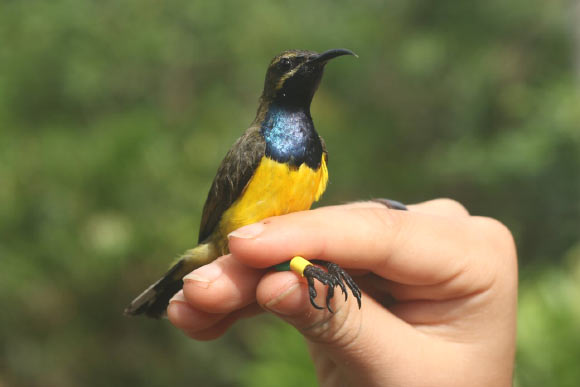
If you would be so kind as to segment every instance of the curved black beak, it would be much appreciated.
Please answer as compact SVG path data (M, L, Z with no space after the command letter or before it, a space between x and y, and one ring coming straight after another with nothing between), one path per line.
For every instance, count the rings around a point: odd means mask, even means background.
M346 55L350 55L354 56L358 58L356 54L350 50L341 48L342 49L334 49L328 50L322 53L310 58L307 63L310 64L315 64L317 63L324 64L330 60L340 56Z

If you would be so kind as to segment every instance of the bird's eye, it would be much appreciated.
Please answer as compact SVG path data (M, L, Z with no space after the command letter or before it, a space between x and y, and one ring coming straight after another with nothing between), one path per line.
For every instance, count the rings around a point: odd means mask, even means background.
M290 59L286 58L281 58L279 62L278 63L278 67L281 69L279 70L285 71L289 70L292 66Z

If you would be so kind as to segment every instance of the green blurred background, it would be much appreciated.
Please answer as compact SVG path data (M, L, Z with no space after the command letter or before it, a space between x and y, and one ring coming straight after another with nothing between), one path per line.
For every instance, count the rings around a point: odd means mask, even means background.
M202 205L217 166L231 144L252 121L269 59L286 48L318 50L346 46L359 54L360 59L342 58L329 65L312 107L313 118L330 151L331 183L321 205L384 196L410 203L437 197L450 197L463 202L472 213L496 217L508 225L515 235L520 255L520 300L516 386L576 386L580 378L580 53L580 2L558 0L420 1L312 1L273 2L124 0L120 1L59 0L51 1L0 1L0 386L229 386L291 386L316 383L303 343L292 329L267 316L238 323L226 336L212 343L193 343L165 322L124 318L121 311L132 297L165 269L172 258L195 243Z

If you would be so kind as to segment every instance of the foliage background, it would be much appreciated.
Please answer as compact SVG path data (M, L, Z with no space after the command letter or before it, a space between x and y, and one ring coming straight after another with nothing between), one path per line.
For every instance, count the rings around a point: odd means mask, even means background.
M316 381L303 344L293 330L268 317L244 321L216 343L190 342L166 323L121 317L126 302L165 269L171 258L195 242L201 208L216 167L231 144L253 118L267 63L273 55L287 48L325 49L345 46L359 53L360 59L345 58L331 63L313 105L313 117L330 150L331 184L322 205L386 195L409 203L436 197L452 197L464 203L473 213L496 217L513 229L520 253L521 280L516 386L574 386L580 378L580 135L580 3L561 0L491 0L483 2L396 0L386 2L367 0L268 2L118 0L5 1L0 2L0 369L0 386L202 385L291 386Z

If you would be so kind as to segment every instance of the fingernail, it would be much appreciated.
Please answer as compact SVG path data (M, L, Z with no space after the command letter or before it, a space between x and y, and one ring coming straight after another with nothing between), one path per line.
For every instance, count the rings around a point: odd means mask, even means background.
M260 222L256 223L242 227L228 234L228 238L234 237L238 238L247 239L255 238L263 232L264 228L264 224Z
M284 314L279 307L280 302L293 293L300 287L300 283L295 283L278 296L267 302L264 306L267 309L279 314Z
M382 204L388 208L392 209L397 210L407 211L408 210L406 206L402 203L398 201L390 199L384 198L374 198L376 199L371 199L371 201L376 202Z
M175 294L170 300L169 303L178 302L187 303L187 301L184 296L183 290L181 290Z
M216 263L210 263L199 268L190 273L183 278L183 280L191 283L199 287L204 288L208 288L211 282L217 279L222 273L222 269L220 265Z

